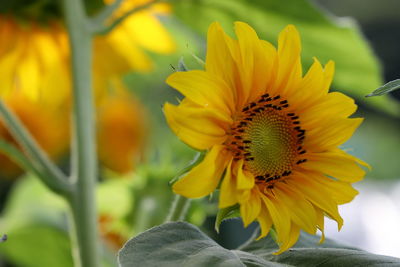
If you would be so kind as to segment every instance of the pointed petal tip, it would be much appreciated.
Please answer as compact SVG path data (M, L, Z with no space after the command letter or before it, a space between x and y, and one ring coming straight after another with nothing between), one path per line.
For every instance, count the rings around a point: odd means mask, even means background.
M221 31L222 29L222 28L219 22L217 21L215 21L211 23L208 29L208 34L209 34L214 31Z
M299 32L296 26L292 24L288 24L283 30L282 32L286 32L290 34L295 34L299 36Z
M253 27L252 27L248 24L244 22L239 21L235 21L237 22L234 22L234 27L236 34L238 37L239 39L239 36L244 35L239 33L241 32L247 34L245 35L249 34L249 36L252 36L258 39L258 36L256 32Z

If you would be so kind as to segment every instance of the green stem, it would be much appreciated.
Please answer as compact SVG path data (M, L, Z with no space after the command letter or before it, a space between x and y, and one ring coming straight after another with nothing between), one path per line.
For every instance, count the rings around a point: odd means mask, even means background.
M71 51L71 56L73 87L73 125L71 161L72 177L76 179L75 190L68 200L71 207L79 251L79 263L75 264L85 267L92 267L99 266L99 247L97 217L95 198L95 191L97 175L97 164L95 144L94 109L92 91L92 38L88 23L88 21L82 1L78 0L64 0L63 3L66 23L69 34L69 40Z
M166 222L173 221L181 221L185 219L188 209L189 209L191 200L182 196L178 195L175 195L174 201L172 203L171 208L168 215L166 219Z
M39 177L42 175L38 169L34 165L20 149L16 146L10 143L3 140L0 140L0 151L7 155L11 160L24 170L33 174L37 177Z
M0 117L2 117L5 124L19 144L23 149L36 173L41 180L53 191L60 194L65 195L72 191L72 187L65 176L56 165L52 162L44 151L40 147L32 136L19 119L6 105L1 99L0 101Z

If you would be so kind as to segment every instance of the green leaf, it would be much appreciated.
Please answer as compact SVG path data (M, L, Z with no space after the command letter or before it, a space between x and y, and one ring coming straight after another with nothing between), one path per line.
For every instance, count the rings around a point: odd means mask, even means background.
M343 244L341 244L329 238L325 238L324 242L320 244L320 236L307 234L308 233L301 232L299 239L293 247L294 248L343 248L348 249L359 250L359 249ZM278 246L269 234L268 236L257 241L254 241L245 246L240 248L245 251L254 253L258 255L267 254L271 254L278 250Z
M33 224L44 224L51 225L57 228L66 229L67 225L65 218L65 212L67 211L67 207L66 203L63 199L52 192L38 179L36 177L28 175L19 179L14 186L7 200L6 205L2 214L1 222L7 231L24 227Z
M218 233L219 232L219 228L221 223L225 220L235 218L240 217L240 213L239 206L237 203L237 205L231 206L223 209L219 209L217 215L215 223L215 229Z
M327 16L322 11L306 0L288 0L284 1L268 0L239 0L231 1L209 0L185 0L174 2L174 13L184 24L188 25L198 32L201 36L206 37L208 26L215 21L219 21L224 29L232 35L233 31L233 22L239 20L250 24L257 32L260 38L276 44L279 32L288 24L294 24L299 30L302 40L302 57L305 69L311 65L315 55L324 65L328 60L334 60L336 67L335 75L332 88L346 93L357 98L359 102L385 111L398 117L399 105L388 96L367 100L363 97L382 84L381 68L378 60L360 32L356 23L351 19L336 18L331 15Z
M400 88L400 79L396 79L396 80L391 81L382 86L375 90L370 94L366 95L366 97L379 96L383 95L398 89Z
M242 250L229 250L222 247L203 233L196 227L183 221L164 224L153 228L129 240L120 251L118 258L121 267L136 266L186 266L190 267L203 266L333 266L400 266L400 259L384 256L376 255L347 246L343 246L329 239L322 245L318 245L319 237L303 234L295 246L286 252L279 255L272 255L278 248L271 238L265 238L250 244Z
M155 266L185 266L189 267L204 266L272 266L283 266L279 264L266 261L261 258L246 252L225 249L218 244L203 233L196 227L190 224L183 222L174 222L165 224L153 228L129 240L120 251L118 257L119 262L121 267L140 266L152 267Z
M324 266L328 267L341 266L370 266L368 267L377 266L400 266L400 259L392 257L377 255L362 251L336 248L294 248L278 256L270 255L265 258L275 262L281 263L293 266L303 267L314 266Z
M319 237L303 233L302 232L299 241L289 250L279 255L272 255L278 248L275 242L267 236L266 238L254 242L242 249L245 251L257 255L265 260L280 263L291 266L344 266L400 266L400 259L391 257L372 254L349 246L340 244L327 238L324 243L319 244Z
M6 258L17 266L34 267L52 266L63 267L68 267L73 266L70 243L67 234L63 231L52 227L40 225L32 225L16 229L15 229L7 233L8 235L8 241L0 245L0 255Z

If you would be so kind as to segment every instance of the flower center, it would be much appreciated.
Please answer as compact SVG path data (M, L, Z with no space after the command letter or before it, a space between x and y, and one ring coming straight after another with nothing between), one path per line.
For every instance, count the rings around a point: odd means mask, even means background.
M232 128L232 136L229 147L234 151L235 160L245 159L244 168L253 173L257 180L262 183L266 182L270 183L281 178L281 177L290 175L294 165L299 164L307 160L298 158L307 152L301 146L305 137L305 131L300 126L299 117L294 113L287 111L289 106L287 100L282 100L279 95L274 97L264 94L257 102L253 102L247 105L242 111L237 120Z

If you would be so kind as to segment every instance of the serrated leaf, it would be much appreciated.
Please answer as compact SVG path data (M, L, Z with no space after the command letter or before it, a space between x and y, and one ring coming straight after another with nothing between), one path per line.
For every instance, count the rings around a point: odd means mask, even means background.
M391 81L382 86L375 90L370 94L366 95L366 97L379 96L386 94L395 90L398 90L400 87L400 79L396 79L396 80Z
M239 205L236 205L222 209L219 209L216 217L215 224L215 229L218 233L220 225L224 220L233 218L240 217L240 214Z
M400 266L400 259L392 257L377 255L366 252L353 247L341 244L327 238L324 243L319 244L319 237L303 233L301 233L300 239L291 249L279 255L273 255L272 253L277 251L278 247L272 239L267 236L266 238L254 242L242 249L247 252L257 255L265 260L280 263L291 266L302 266L306 267L311 266L391 266Z
M172 222L155 227L129 240L120 251L118 257L119 262L121 267L136 266L157 267L161 266L166 267L170 266L173 267L177 266L184 267L211 266L215 267L222 266L242 266L283 266L280 264L266 261L261 258L247 252L229 250L222 247L203 233L196 227L190 224L183 222Z
M182 21L197 31L202 36L206 37L208 26L215 21L219 21L225 30L232 35L233 29L233 22L239 20L250 24L257 32L261 39L265 39L275 44L279 33L287 24L294 24L300 32L302 40L302 58L304 67L309 68L315 55L324 65L329 60L334 60L336 70L332 88L346 93L356 98L360 102L398 116L399 105L394 100L387 96L366 101L363 97L382 84L381 69L380 64L370 47L360 32L356 23L350 19L336 18L332 15L326 15L308 0L288 0L284 1L268 0L237 0L231 1L209 0L186 0L174 2L174 14ZM194 11L197 16L192 16Z

